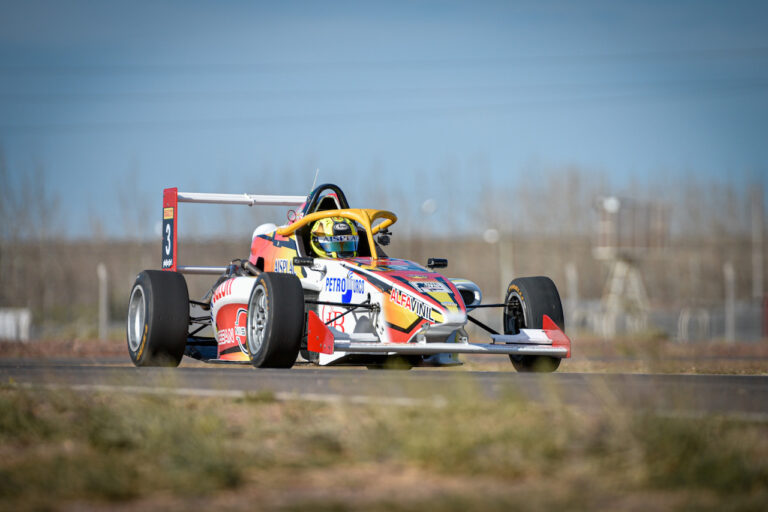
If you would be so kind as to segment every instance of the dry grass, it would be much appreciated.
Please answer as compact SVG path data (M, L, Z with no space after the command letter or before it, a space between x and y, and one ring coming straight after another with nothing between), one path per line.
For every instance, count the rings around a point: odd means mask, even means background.
M529 403L510 396L494 402L480 398L469 388L443 407L405 407L275 401L269 392L234 400L91 394L23 390L7 387L0 391L0 510L124 508L130 510L246 509L281 510L549 510L556 507L572 510L645 510L652 509L760 510L768 500L768 425L713 417L699 420L663 418L620 410L588 413L562 407Z

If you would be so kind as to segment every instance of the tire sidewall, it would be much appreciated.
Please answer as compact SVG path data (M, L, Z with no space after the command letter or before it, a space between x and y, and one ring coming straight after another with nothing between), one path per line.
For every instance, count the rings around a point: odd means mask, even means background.
M543 328L543 315L549 316L559 328L564 330L565 326L563 310L559 294L555 285L549 277L541 276L514 279L509 285L505 299L505 305L515 298L519 299L524 319L523 325L515 325L518 332L520 328L539 329ZM561 359L547 356L509 355L510 360L518 372L552 372L559 367ZM510 312L505 306L503 318L505 334L514 334L509 325Z
M180 274L166 271L146 270L138 275L131 292L129 303L137 288L141 288L144 298L144 324L141 328L141 340L136 350L132 349L129 342L130 328L130 308L126 326L126 340L129 354L135 366L178 366L184 354L186 346L189 318L189 300L186 282Z
M129 307L138 287L140 288L144 299L144 321L142 326L138 329L141 333L141 339L135 352L131 346L130 340L131 318L129 313L126 328L126 340L130 357L135 366L141 366L145 360L147 351L146 349L149 327L152 321L150 312L151 312L152 302L151 292L148 292L148 285L145 273L143 272L138 275L130 294L129 299Z
M248 305L249 310L247 324L247 349L250 360L253 366L260 367L267 358L270 347L270 343L274 322L274 308L272 303L271 282L263 272L258 277L251 292ZM257 306L253 302L254 297L259 289L263 289L265 294L266 322L262 342L257 352L252 352L251 336L253 317L250 309Z
M508 287L504 303L508 305L511 299L517 297L520 301L525 321L523 326L517 326L517 328L541 329L543 325L543 315L547 315L557 324L559 328L564 330L564 316L559 294L555 285L548 277L539 276L527 278L519 278L512 281ZM509 335L508 326L508 313L506 307L504 313L504 332Z
M259 368L291 368L299 355L305 320L303 291L298 277L290 274L263 272L257 278L250 295L248 306L247 349L252 365ZM254 354L251 348L251 337L254 314L252 308L256 307L254 297L259 289L263 289L266 297L265 304L266 308L264 333L261 345Z

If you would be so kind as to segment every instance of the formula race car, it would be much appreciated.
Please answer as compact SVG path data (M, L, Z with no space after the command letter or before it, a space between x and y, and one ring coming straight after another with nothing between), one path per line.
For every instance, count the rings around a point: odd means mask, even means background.
M127 325L127 343L131 359L136 366L178 365L184 355L207 362L249 363L258 368L290 368L299 360L320 365L356 364L373 368L458 363L455 354L507 354L518 371L555 371L563 358L570 358L571 342L564 332L564 317L559 294L553 282L547 277L520 277L509 284L503 304L482 304L482 292L472 281L445 277L435 270L447 267L447 259L430 258L426 265L388 257L382 248L389 244L396 215L386 210L351 209L343 192L337 185L327 184L315 188L308 196L274 196L177 192L176 187L163 190L163 221L162 270L145 270L138 275L130 295ZM299 207L288 212L288 225L263 224L254 229L249 258L237 259L222 267L184 266L179 264L179 207L181 202L200 203L286 206ZM211 274L219 277L201 300L190 300L184 274ZM501 308L502 334L469 315L478 308ZM469 320L489 333L488 343L471 343L464 328ZM328 232L318 237L317 226L325 227ZM213 336L199 335L210 325ZM323 250L336 251L322 258L318 252Z

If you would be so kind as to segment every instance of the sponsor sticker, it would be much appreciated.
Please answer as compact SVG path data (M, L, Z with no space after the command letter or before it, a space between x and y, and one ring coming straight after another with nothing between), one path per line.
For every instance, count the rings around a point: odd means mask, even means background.
M247 309L243 308L239 308L236 314L236 318L234 328L234 336L242 352L247 354L246 344L247 342Z
M325 242L349 242L354 241L358 238L353 235L331 235L327 236L320 237L321 240Z
M336 308L329 306L322 306L320 310L320 319L325 323L330 322L328 325L341 332L346 332L345 327L345 320L350 316L341 316L341 314L345 312L342 308Z
M442 283L435 281L410 281L411 286L412 286L417 290L423 293L450 293L450 289Z
M409 294L393 288L390 294L390 301L405 309L410 311L418 316L427 320L433 323L435 322L432 315L432 309L430 305Z
M217 338L218 340L218 345L228 345L234 343L234 334L231 328L225 329L219 329Z
M244 308L239 308L236 313L234 326L232 327L219 329L217 335L218 345L224 346L231 345L237 345L243 353L247 354L247 350L246 346L247 340L247 310Z
M337 293L341 293L341 302L346 303L350 303L352 299L353 295L361 295L365 293L365 281L357 277L350 270L345 278L326 277L324 285L324 289L329 292Z
M291 274L295 273L292 260L286 259L276 259L274 265L274 271L280 273L284 273Z
M215 291L214 295L213 295L211 303L214 303L230 295L232 290L233 282L234 284L234 279L230 279L220 285Z
M338 233L343 232L349 232L350 228L348 224L341 222L337 223L335 223L333 228L335 233L336 232Z
M163 218L164 220L169 219L173 219L174 217L174 208L172 207L167 207L165 208L164 209Z

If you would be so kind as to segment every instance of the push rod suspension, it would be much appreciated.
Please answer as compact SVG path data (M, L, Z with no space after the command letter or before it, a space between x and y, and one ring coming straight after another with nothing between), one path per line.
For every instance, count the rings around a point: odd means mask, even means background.
M375 305L373 305L366 301L362 303L356 304L352 304L336 302L324 301L320 301L309 299L305 299L305 303L309 304L318 305L324 305L329 306L349 308L351 310L361 308L372 310L378 309Z
M480 321L468 315L467 314L467 319L485 330L491 334L499 334L498 332Z
M349 308L344 312L328 320L324 325L329 325L335 322L339 319L348 314L356 309L361 309L376 310L378 306L371 305L368 298L365 302L358 304L349 304L332 302L309 300L305 300L305 302L311 304L326 305Z

